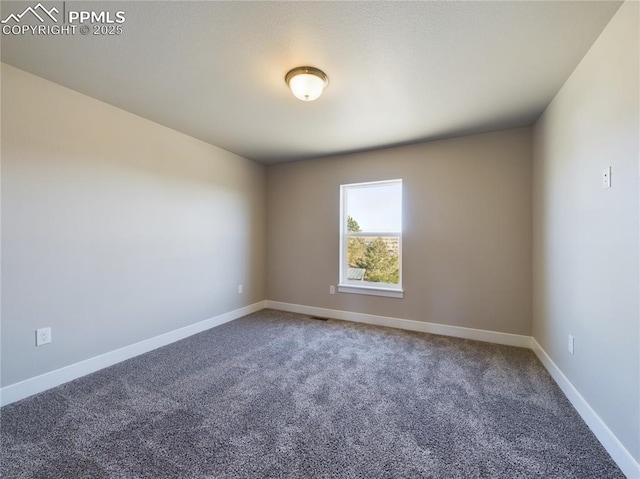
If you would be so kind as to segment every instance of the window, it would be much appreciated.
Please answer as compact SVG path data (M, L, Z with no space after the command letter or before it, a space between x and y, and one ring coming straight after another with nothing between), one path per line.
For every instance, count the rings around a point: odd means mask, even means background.
M402 180L383 181L345 185L341 185L341 199L340 279L338 288L340 292L394 297L403 298L402 281Z

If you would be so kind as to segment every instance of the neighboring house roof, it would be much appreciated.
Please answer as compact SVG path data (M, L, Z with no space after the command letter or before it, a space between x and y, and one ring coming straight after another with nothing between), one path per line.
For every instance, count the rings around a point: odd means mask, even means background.
M363 280L366 272L366 268L347 268L347 279L350 280Z

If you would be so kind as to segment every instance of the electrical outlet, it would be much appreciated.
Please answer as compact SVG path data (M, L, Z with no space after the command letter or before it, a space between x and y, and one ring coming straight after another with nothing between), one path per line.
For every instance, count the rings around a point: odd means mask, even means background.
M239 294L243 294L243 286L244 285L240 284L237 289L238 293Z
M611 167L606 167L602 172L602 188L604 189L611 188Z
M36 329L36 346L41 346L52 342L52 338L51 327L45 327L47 328Z
M329 289L329 293L333 295L334 293L335 295L335 287L334 285L330 285Z
M573 355L574 353L574 338L572 335L568 335L568 349L569 353Z

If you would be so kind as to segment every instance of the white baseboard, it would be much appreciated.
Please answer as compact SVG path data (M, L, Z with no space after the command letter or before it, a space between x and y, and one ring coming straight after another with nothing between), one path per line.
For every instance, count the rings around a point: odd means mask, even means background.
M475 340L532 349L591 430L614 460L629 479L640 479L640 465L602 420L537 342L534 338L527 336L431 323L381 316L315 307L265 300L131 345L5 387L0 390L0 405L3 406L38 393L147 352L260 310L266 308L408 330Z
M0 406L6 405L57 386L115 364L185 338L260 310L266 307L265 300L256 303L160 335L88 359L5 387L0 390Z
M609 428L553 361L534 338L531 338L531 348L585 422L626 476L630 479L640 479L640 465Z
M429 333L500 344L527 348L531 348L531 337L527 336L476 329L432 323L374 315L306 306L267 300L266 307L278 310L356 322L407 330Z

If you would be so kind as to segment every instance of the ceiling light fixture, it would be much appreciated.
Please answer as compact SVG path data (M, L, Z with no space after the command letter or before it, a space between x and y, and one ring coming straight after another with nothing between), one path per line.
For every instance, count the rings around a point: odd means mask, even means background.
M306 66L291 69L285 76L285 81L295 97L303 101L312 101L318 98L322 93L324 89L328 84L328 78L326 74L317 68Z

